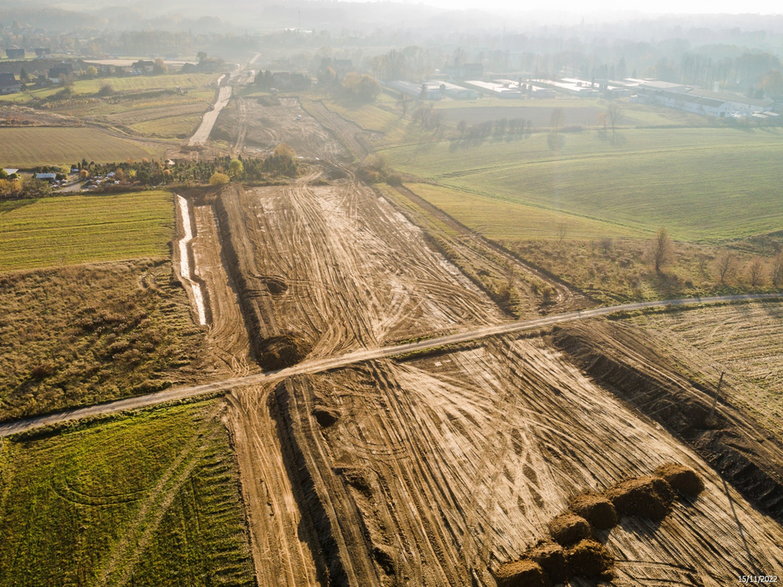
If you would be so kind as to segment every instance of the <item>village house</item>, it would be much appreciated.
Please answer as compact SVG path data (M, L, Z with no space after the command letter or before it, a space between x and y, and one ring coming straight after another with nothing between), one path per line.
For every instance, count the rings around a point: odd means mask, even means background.
M15 78L14 74L10 73L0 73L0 95L4 95L16 93L21 91L22 86L20 82Z

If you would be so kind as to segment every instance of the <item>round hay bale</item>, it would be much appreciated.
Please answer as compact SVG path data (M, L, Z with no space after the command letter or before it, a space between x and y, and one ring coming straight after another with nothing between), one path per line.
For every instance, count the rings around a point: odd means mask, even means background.
M546 587L547 583L543 570L539 564L531 560L526 559L523 559L502 565L495 574L495 577L498 587Z
M573 513L568 512L555 517L548 525L550 534L555 541L564 546L567 546L591 535L591 531L590 524L583 518Z
M686 466L675 463L668 463L658 467L655 471L655 474L667 481L670 485L679 495L689 498L694 498L700 494L704 489L704 483L697 473L692 469Z
M604 546L593 540L582 540L566 551L566 563L569 576L610 579L612 576L612 569L614 565L614 560Z
M526 553L525 557L539 564L547 577L552 584L557 584L562 583L567 579L565 556L562 546L553 542L547 541L542 541L537 544Z
M609 529L615 526L618 522L618 517L614 506L611 501L604 496L590 493L585 493L574 497L570 500L569 505L570 509L576 514L584 518L590 523L592 527L600 530Z
M662 520L670 510L674 497L673 491L669 483L660 477L648 475L625 481L607 491L605 495L613 504L618 514L622 516L636 516L658 521Z

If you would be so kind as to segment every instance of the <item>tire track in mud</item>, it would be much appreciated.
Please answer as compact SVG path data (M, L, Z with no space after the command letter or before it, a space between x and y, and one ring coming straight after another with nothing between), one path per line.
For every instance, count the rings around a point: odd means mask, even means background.
M318 574L311 544L317 540L314 529L303 519L296 500L291 480L287 474L278 425L270 410L272 387L260 386L227 396L228 410L226 418L238 457L245 506L249 523L253 558L258 584L287 586L314 585L318 583Z

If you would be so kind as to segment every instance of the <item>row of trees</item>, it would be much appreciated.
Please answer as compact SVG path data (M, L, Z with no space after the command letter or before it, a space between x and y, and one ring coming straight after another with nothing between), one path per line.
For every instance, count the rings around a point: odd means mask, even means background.
M783 250L770 259L755 255L748 261L743 262L736 254L729 250L723 250L714 260L714 271L716 280L722 285L727 285L737 280L740 275L745 275L750 286L759 287L770 283L777 288L783 287ZM675 261L675 246L666 228L660 228L650 246L650 257L652 265L655 271L660 274ZM707 268L705 264L701 269L702 273L707 273ZM703 257L703 263L708 262Z
M83 175L105 177L110 175L122 184L133 184L147 186L154 186L170 184L194 184L221 183L221 175L235 181L263 181L278 177L296 177L298 168L296 154L288 145L280 144L267 158L240 157L233 159L229 157L220 157L210 160L193 161L189 160L178 161L172 165L166 162L157 160L147 160L102 164L81 162L77 165Z

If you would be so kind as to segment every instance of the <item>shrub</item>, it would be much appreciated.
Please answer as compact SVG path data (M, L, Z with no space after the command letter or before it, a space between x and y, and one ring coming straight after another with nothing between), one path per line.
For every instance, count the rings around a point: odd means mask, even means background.
M229 184L230 180L229 176L220 172L216 172L212 174L209 180L209 184L214 186L215 185L224 185Z
M562 545L567 546L591 535L591 529L589 523L583 518L575 514L569 512L555 517L548 525L550 534L555 541Z

